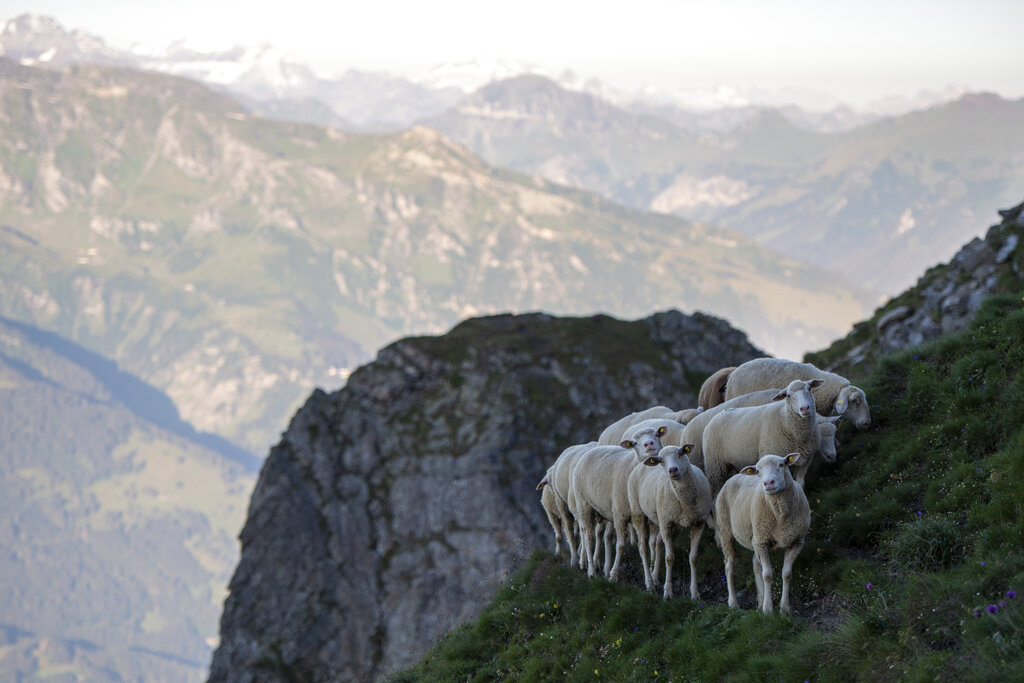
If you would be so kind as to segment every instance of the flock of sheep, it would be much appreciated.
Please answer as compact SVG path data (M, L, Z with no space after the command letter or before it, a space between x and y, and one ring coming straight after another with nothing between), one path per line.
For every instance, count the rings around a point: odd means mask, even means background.
M802 486L809 466L816 455L831 463L836 459L836 422L843 417L862 430L871 425L866 394L843 377L808 364L774 358L761 358L715 372L701 387L697 408L677 411L661 406L630 414L604 429L597 441L565 448L538 485L544 509L554 532L556 554L567 544L571 562L595 577L599 570L597 561L603 532L604 556L602 574L615 581L627 540L636 535L647 590L655 590L664 554L665 574L663 598L672 598L673 550L671 528L689 529L690 596L699 599L696 577L696 554L704 528L711 526L724 555L729 607L738 607L733 584L734 540L754 552L753 565L759 607L767 614L773 612L771 548L784 549L780 611L790 612L789 595L792 565L803 546L810 523L810 508Z

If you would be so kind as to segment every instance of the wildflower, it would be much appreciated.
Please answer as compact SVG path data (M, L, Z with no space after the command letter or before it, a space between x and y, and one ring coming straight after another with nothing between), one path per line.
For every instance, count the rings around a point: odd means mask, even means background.
M1012 590L1010 590L1006 592L1006 597L1010 598L1012 599L1016 597L1016 592Z
M1006 601L1000 601L998 604L999 608L1005 608L1006 604L1007 604Z
M874 585L870 582L869 581L866 585L866 590L868 590L870 591Z
M994 604L990 604L986 609L990 614L994 614L998 612L998 607Z
M982 611L980 608L976 608L973 612L973 616L979 619L982 615Z
M985 561L981 561L980 564L982 567L986 566L986 562Z

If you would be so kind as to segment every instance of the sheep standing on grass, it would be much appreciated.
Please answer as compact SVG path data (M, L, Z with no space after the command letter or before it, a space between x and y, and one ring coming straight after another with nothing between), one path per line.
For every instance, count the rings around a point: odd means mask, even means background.
M685 425L702 411L698 409L687 409L676 411L664 406L656 406L644 410L632 413L621 418L603 430L598 439L599 444L619 444L626 436L631 428L646 420L655 419L662 419L674 421L681 425Z
M859 388L850 384L849 380L837 374L821 370L814 365L776 358L759 358L742 364L727 375L724 396L726 400L754 391L775 387L784 386L794 379L818 378L824 380L814 392L817 411L824 415L830 415L833 411L849 420L859 429L866 429L871 425L870 412L865 393Z
M820 433L817 427L817 416L812 390L822 382L815 379L810 381L794 380L774 397L773 402L765 405L721 411L713 417L704 430L702 441L704 469L713 493L717 495L726 478L729 467L739 468L756 463L759 458L768 453L785 453L798 452L808 458L820 449Z
M690 540L689 562L690 568L690 597L699 601L696 573L696 558L699 542L705 526L711 519L713 501L707 480L703 473L691 464L687 457L694 444L679 446L664 446L657 456L648 456L642 463L647 467L636 467L630 474L627 488L631 512L631 521L637 532L639 553L641 557L647 590L653 590L657 579L648 562L648 534L657 532L664 546L666 571L663 598L672 598L672 571L675 556L671 536L672 526L689 530ZM655 558L655 568L660 562L660 558Z
M803 546L810 524L810 508L802 487L793 478L789 469L803 457L797 452L784 457L768 454L759 459L756 465L746 467L727 481L716 499L716 538L723 551L728 595L728 606L738 608L733 582L734 552L733 539L754 552L753 567L760 609L766 613L773 613L771 549L780 547L785 552L782 573L782 591L779 609L785 614L791 611L789 597L793 563Z
M591 545L598 517L612 525L615 537L615 552L613 561L606 545L604 574L612 581L617 580L619 567L627 536L627 527L631 516L627 491L628 477L631 470L643 460L658 453L663 447L655 429L645 429L616 446L596 446L585 451L576 458L570 474L567 504L579 525L584 547L582 554L592 558L594 554ZM589 562L588 576L596 575L596 562Z
M542 491L542 505L547 510L544 499L544 487L549 488L554 495L549 501L555 508L556 516L560 523L562 530L562 536L568 545L570 553L570 566L575 565L578 559L581 570L585 566L582 554L577 557L577 547L575 540L574 518L570 512L567 504L570 472L577 456L581 453L597 445L597 441L584 444L573 445L563 450L536 488ZM549 520L554 528L555 523L549 514ZM558 532L556 528L556 548L558 544Z
M688 422L683 429L678 442L667 441L679 445L683 443L691 443L695 446L688 455L689 461L704 472L704 462L702 440L704 430L713 417L722 411L734 408L764 405L772 402L780 390L773 388L750 393L732 399L705 410Z

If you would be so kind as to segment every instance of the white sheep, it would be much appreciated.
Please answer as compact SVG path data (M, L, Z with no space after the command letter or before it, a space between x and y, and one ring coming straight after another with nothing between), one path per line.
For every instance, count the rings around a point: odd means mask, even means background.
M597 445L597 442L592 442L570 446L563 450L537 486L537 489L542 491L542 506L544 502L543 488L549 487L554 495L553 502L556 508L557 516L561 523L564 538L569 548L570 554L570 565L574 565L579 561L580 568L585 568L583 554L577 555L577 546L575 542L574 518L571 514L567 504L569 485L569 476L576 457L581 453Z
M688 455L690 461L704 472L704 462L702 440L704 429L713 417L724 410L742 407L748 407L768 404L776 397L781 389L767 389L762 391L752 392L735 398L707 409L687 423L683 429L678 441L666 441L674 444L690 443L694 444L694 448Z
M582 452L576 457L571 469L567 502L569 509L579 525L584 547L582 554L592 559L594 555L591 545L598 516L611 524L615 535L615 555L610 565L611 556L606 546L604 574L612 581L617 580L619 567L627 536L627 526L631 517L627 489L629 472L645 458L657 454L663 447L654 429L646 429L634 435L634 439L624 440L620 446L599 445ZM589 562L588 576L596 575L596 562Z
M629 427L618 441L612 442L604 442L599 439L598 444L605 445L621 444L625 441L635 440L639 434L646 430L653 430L658 438L662 441L662 445L680 445L684 442L680 441L686 425L670 418L655 418L644 420ZM633 446L625 446L630 448Z
M676 411L664 406L655 406L644 410L632 413L621 418L604 429L599 436L598 443L610 445L620 443L626 436L630 429L640 423L650 419L664 419L671 420L684 425L701 412L701 409L687 409Z
M803 363L777 358L759 358L739 365L727 376L724 396L726 400L753 391L782 386L796 379L820 379L824 381L814 392L817 411L824 415L830 415L833 411L849 420L859 429L867 429L871 423L870 412L865 393L844 377L834 373L824 371L809 363Z
M817 416L812 390L821 380L794 380L774 397L773 402L765 405L725 410L715 415L705 427L702 439L704 469L713 493L717 494L725 480L728 468L732 466L738 469L756 462L762 456L768 453L785 453L798 452L809 458L820 449L820 433L817 427Z
M647 467L637 467L630 473L627 490L629 499L632 523L638 534L638 547L642 562L647 590L653 590L657 579L656 569L660 563L660 557L655 557L653 573L648 561L649 533L657 533L665 549L666 572L663 593L664 600L672 597L672 570L675 558L671 537L672 526L689 530L690 540L689 562L690 568L690 597L699 600L696 576L696 558L699 542L705 527L711 519L713 501L709 485L703 473L691 464L687 456L695 444L688 443L681 446L664 446L657 456L648 456L642 463Z
M779 608L782 613L791 612L789 596L793 564L803 546L811 521L808 500L801 486L793 478L789 469L803 457L797 452L784 457L768 454L759 459L756 465L746 467L727 481L716 499L716 538L723 551L728 595L728 605L733 608L738 607L733 584L733 569L735 558L733 539L754 552L753 567L760 609L766 613L773 613L771 549L780 547L785 552L782 573L782 594Z
M836 423L842 418L839 416L823 417L819 414L816 419L819 436L819 450L810 457L802 457L799 463L793 467L793 477L803 487L805 483L806 474L813 460L813 455L820 455L825 462L834 463L837 457L838 449L838 442L836 438L837 428Z

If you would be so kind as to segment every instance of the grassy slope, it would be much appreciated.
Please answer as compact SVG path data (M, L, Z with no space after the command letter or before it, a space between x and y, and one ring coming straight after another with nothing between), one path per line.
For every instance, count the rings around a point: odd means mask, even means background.
M884 358L869 376L855 378L872 399L874 426L866 433L843 427L839 462L833 467L813 467L807 485L813 511L812 529L794 572L795 617L766 616L751 610L753 584L746 559L738 563L738 581L749 589L740 612L725 607L720 551L705 537L698 566L704 604L680 597L666 602L628 582L614 585L602 579L589 580L546 552L539 552L509 580L480 618L449 633L412 669L393 675L393 680L687 680L859 680L1012 679L1024 672L1024 598L1007 595L1024 587L1024 382L1024 307L1019 293L989 299L969 331ZM777 600L781 557L774 555Z

